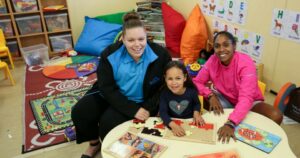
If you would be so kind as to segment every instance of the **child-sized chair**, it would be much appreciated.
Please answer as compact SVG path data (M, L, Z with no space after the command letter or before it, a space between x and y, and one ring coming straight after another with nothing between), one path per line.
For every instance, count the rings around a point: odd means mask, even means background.
M14 69L14 65L11 54L7 46L6 47L6 42L2 29L0 29L0 57L6 57L6 55L9 59L11 66L12 69Z
M7 63L0 60L0 69L4 69L3 70L5 77L5 79L9 78L11 82L11 83L14 87L15 83L15 82L8 67Z

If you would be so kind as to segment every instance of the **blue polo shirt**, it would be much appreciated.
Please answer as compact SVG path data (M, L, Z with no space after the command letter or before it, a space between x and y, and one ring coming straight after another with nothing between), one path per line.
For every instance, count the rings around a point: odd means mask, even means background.
M157 56L153 51L148 44L147 44L143 54L138 62L135 62L134 60L129 54L125 46L124 45L120 47L117 51L109 56L108 55L108 59L111 65L112 65L114 78L116 82L120 89L120 92L124 95L130 100L137 102L135 103L140 103L144 101L143 94L143 83L147 68L151 62L155 61L157 58Z

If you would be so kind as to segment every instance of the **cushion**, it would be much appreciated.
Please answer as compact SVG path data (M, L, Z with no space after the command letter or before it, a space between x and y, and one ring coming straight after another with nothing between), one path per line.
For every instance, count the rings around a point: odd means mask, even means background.
M183 32L181 40L180 51L181 57L182 57L185 64L190 64L194 62L198 59L200 51L201 50L205 48L206 48L206 43L208 39L208 31L206 23L203 15L201 12L199 5L197 4L193 9L188 18L186 24L185 28Z
M167 4L168 3L163 2L161 7L165 31L165 35L166 47L176 54L180 55L180 46L181 38L185 25L186 22L183 16Z
M102 20L106 22L119 24L123 24L123 18L124 14L128 13L126 12L120 12L118 13L103 15L95 17L97 19Z
M86 16L85 19L85 24L83 29L75 46L75 50L80 53L85 54L97 56L99 56L102 51L109 45L112 44L116 36L122 29L122 25L109 23L99 20L92 18L90 18Z

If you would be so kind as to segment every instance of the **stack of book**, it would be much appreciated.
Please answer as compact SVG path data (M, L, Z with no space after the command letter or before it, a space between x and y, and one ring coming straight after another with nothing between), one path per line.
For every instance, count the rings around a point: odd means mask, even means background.
M141 17L141 18L144 23L147 33L148 40L161 45L165 47L165 34L163 22L161 7L161 3L165 0L146 0L142 1L136 2L137 8L137 12Z

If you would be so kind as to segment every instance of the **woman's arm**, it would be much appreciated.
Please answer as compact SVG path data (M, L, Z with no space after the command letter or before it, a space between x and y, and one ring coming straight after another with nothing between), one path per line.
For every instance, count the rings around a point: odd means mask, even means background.
M198 93L206 98L213 92L207 87L206 88L206 83L210 80L210 76L209 71L212 61L211 59L212 59L211 57L201 69L198 74L193 80L194 83L198 90Z
M257 89L257 82L258 82L255 65L254 64L250 58L251 62L250 62L245 63L242 68L238 71L241 71L238 73L240 78L240 86L238 90L238 101L236 105L235 106L234 110L229 116L229 120L233 121L236 125L240 123L251 109L254 101L254 97Z

